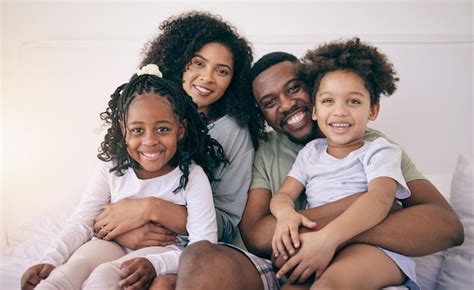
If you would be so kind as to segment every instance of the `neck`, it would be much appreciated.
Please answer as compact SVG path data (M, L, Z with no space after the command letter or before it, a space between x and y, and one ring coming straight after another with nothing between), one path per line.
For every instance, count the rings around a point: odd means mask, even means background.
M328 145L327 152L332 156L339 159L343 159L344 158L352 152L362 147L364 143L364 141L362 137L360 139L354 140L348 143L342 144L338 144L331 142L328 138Z

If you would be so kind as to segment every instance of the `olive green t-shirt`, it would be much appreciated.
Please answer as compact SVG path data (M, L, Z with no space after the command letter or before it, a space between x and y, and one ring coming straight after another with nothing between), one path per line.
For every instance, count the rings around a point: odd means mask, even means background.
M268 142L262 142L259 147L255 155L252 172L252 181L250 187L251 190L257 188L262 188L270 190L272 194L276 193L284 179L285 179L293 164L299 151L303 146L290 141L286 135L274 132L270 132L270 138ZM426 179L417 169L412 161L402 148L402 156L401 163L403 175L407 183L414 180L421 179ZM380 132L374 129L368 128L364 134L364 140L372 141L379 137L383 137L391 142L395 143L387 138ZM302 209L303 195L302 194L300 200L295 207Z

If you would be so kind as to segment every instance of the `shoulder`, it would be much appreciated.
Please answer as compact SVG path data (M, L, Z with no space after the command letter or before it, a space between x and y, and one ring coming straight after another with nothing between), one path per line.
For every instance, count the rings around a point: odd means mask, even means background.
M203 168L194 162L192 162L189 167L189 176L192 177L196 178L205 177L207 180L207 176L204 171Z
M372 159L376 156L383 159L382 161L388 158L392 159L390 158L400 159L401 155L401 150L399 146L389 141L383 137L379 137L371 141L366 141L367 147L365 151L364 158L366 161L370 161Z
M250 134L248 128L244 126L240 126L234 118L226 115L208 125L209 131L210 136L215 139L224 147L230 147L231 145L235 145L248 147L249 146L253 147Z

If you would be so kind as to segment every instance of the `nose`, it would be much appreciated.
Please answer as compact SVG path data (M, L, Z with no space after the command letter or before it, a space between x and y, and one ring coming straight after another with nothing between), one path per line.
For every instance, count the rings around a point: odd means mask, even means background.
M296 104L296 100L290 96L282 95L280 97L280 104L279 108L281 112L287 112L291 110L295 105Z
M346 115L347 112L345 104L342 102L336 102L334 106L334 109L333 114L336 116L342 116Z
M201 70L200 71L199 79L202 81L207 82L212 82L213 80L213 70L209 66L205 68L204 68Z
M142 141L142 144L146 146L153 146L159 143L159 137L153 132L146 132L148 133L144 134Z

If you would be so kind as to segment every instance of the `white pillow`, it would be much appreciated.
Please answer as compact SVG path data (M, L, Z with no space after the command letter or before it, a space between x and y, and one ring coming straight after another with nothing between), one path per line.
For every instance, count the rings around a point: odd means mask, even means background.
M442 265L437 289L442 290L448 289L465 290L472 289L474 282L474 263L473 259L474 251L474 205L473 201L474 197L473 184L472 157L467 154L461 154L458 161L453 177L451 185L451 204L458 214L464 227L464 235L465 237L463 245L446 250L445 255L445 259Z

